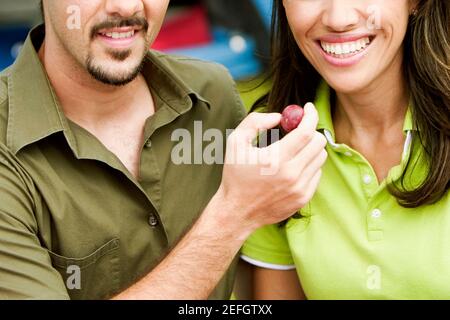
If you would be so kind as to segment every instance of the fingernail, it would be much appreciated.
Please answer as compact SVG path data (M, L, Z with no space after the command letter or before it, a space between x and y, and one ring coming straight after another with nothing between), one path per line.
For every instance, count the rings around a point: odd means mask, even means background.
M309 109L315 109L315 108L314 104L309 102L310 103L305 104L304 109L306 110L304 111L309 111Z

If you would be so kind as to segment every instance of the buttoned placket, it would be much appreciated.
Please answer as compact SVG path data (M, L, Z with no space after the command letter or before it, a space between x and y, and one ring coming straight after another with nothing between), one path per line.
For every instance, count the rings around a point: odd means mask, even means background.
M366 195L367 203L367 209L366 213L368 237L370 241L378 241L383 239L383 222L385 218L385 213L382 209L382 201L374 196L382 189L386 187L384 181L382 185L379 185L375 172L369 163L363 157L346 145L336 143L331 132L325 128L324 134L330 147L336 152L341 154L346 157L353 159L355 165L357 165L360 169L361 175L361 186ZM407 130L407 133L402 155L402 159L401 164L403 165L410 155L413 138L412 132Z

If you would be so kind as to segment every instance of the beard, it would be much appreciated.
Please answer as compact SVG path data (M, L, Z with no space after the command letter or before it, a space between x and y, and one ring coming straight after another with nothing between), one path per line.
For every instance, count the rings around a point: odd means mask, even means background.
M113 72L109 71L100 64L96 63L95 60L90 53L87 58L85 63L87 70L92 77L98 81L104 84L115 86L122 86L126 85L135 80L142 70L145 61L146 49L143 54L139 64L137 66L133 67L128 70L124 71L120 74ZM122 62L129 58L132 53L131 49L124 51L107 51L107 53L113 60L118 62Z
M97 63L92 53L89 53L86 59L85 64L87 70L92 77L104 84L115 86L123 86L135 80L142 70L145 60L147 51L149 47L149 42L146 36L145 41L144 48L139 61L137 65L119 73L112 70L110 70L100 63ZM91 31L91 41L97 36L97 32L102 29L109 28L131 26L138 26L143 27L141 31L145 36L149 27L148 23L144 18L138 17L126 19L112 19L104 22L94 27ZM107 50L106 53L114 62L123 62L132 56L132 50Z

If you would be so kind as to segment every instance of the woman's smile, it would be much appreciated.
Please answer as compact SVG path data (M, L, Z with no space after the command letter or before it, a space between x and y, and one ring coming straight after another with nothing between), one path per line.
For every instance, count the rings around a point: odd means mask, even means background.
M318 50L327 62L336 67L347 67L355 65L367 55L372 44L375 39L374 35L367 34L337 35L330 34L319 38L316 42Z

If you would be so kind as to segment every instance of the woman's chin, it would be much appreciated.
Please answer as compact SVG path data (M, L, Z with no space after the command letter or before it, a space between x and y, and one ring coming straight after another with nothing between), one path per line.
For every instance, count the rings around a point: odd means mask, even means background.
M363 79L359 76L355 77L343 76L339 76L337 77L324 77L325 80L331 88L333 88L337 92L347 94L355 93L361 91L369 85L371 79Z

